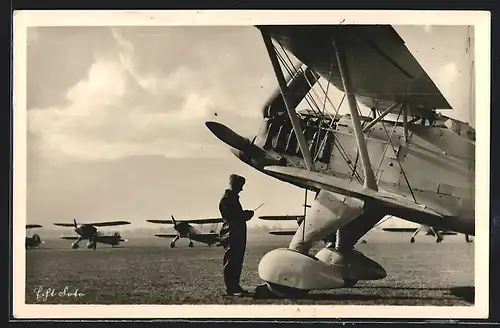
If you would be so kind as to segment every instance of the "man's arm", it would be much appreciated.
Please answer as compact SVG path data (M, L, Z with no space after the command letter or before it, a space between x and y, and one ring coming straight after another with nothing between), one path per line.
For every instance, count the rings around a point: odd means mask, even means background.
M221 214L223 218L229 221L233 221L246 220L245 214L240 205L237 201L228 198L224 198L219 202L219 207Z

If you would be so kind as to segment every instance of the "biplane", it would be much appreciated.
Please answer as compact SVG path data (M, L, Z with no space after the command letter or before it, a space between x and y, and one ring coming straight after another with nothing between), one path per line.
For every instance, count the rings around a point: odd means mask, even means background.
M42 243L45 243L43 242L38 234L34 233L31 237L26 236L25 245L25 247L26 249L31 248L39 248ZM43 226L36 224L27 224L26 227L27 231L29 229L40 228Z
M145 220L148 222L158 224L172 224L176 232L175 234L163 233L154 234L156 237L165 238L173 238L170 244L170 248L175 248L175 243L181 238L187 238L189 241L188 247L194 247L193 240L211 246L213 245L220 246L219 239L219 235L216 230L218 224L223 222L222 218L191 219L185 220L186 219L178 220L171 214L171 220ZM212 227L209 233L205 233L193 226L193 224L197 225L212 224Z
M410 239L410 243L414 243L416 235L421 231L425 232L425 235L429 236L436 237L436 242L439 243L444 240L443 236L448 235L457 235L457 233L453 231L448 230L444 230L438 229L424 225L420 225L419 227L386 227L381 230L389 232L408 233L412 233ZM465 234L465 241L468 243L472 242L469 235Z
M274 178L315 193L310 212L297 229L288 247L275 249L264 255L259 264L259 275L273 294L284 298L307 294L310 290L329 289L353 286L359 281L384 279L388 274L382 266L355 249L354 245L385 216L391 215L416 223L470 235L475 234L475 131L464 123L435 112L453 108L408 49L396 30L390 25L353 25L293 26L279 25L259 27L279 87L263 108L261 129L256 135L248 138L239 135L219 122L209 121L204 124L217 138L229 145L232 153L246 164ZM337 237L336 247L329 245L313 255L309 253L313 245L335 233ZM338 106L329 100L328 89L332 86L344 94ZM313 96L314 87L321 90L324 101L320 104ZM337 112L345 99L350 112L342 116ZM361 104L372 111L367 115L359 114ZM296 109L305 100L309 108L304 112ZM292 54L302 66L294 65L288 54ZM325 110L327 103L334 109L334 113ZM457 133L457 126L468 132ZM326 88L319 82L326 79ZM284 71L290 76L287 82Z
M270 220L283 221L296 221L299 227L305 217L305 215L265 215L263 216L259 216L259 220L260 219L268 221ZM282 229L278 230L273 230L269 231L269 234L274 235L282 235L284 236L293 235L296 233L296 229Z
M79 242L83 240L88 240L87 247L90 249L96 249L98 243L111 245L113 248L128 240L122 238L119 232L115 232L110 234L105 234L99 231L96 227L104 227L126 225L131 223L127 221L115 221L92 223L78 224L74 218L73 223L53 223L57 226L68 227L74 227L74 230L79 236L61 236L61 239L70 240L76 240L70 245L74 249L79 248Z

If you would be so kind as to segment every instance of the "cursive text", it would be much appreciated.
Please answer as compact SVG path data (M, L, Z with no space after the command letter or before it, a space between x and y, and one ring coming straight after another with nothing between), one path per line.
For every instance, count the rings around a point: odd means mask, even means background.
M65 286L63 290L57 290L53 288L46 288L43 286L39 286L34 289L34 294L35 292L37 301L46 301L51 298L54 298L59 297L57 298L66 297L72 297L76 298L85 296L85 294L80 292L78 288L73 290L72 290L67 286Z

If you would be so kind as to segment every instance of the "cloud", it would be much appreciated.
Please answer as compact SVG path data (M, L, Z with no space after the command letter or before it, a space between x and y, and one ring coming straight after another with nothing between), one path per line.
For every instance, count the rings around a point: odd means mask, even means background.
M28 129L37 141L38 151L51 158L74 158L82 160L98 160L115 159L137 155L160 155L177 158L194 157L213 157L227 152L226 147L216 140L204 126L204 122L215 115L232 121L239 117L250 124L258 124L260 111L256 102L242 100L253 97L243 90L233 93L234 83L226 77L237 64L229 58L213 58L213 65L206 65L203 71L199 70L200 63L187 61L184 65L174 67L167 73L163 70L143 70L140 65L147 57L139 57L133 42L124 37L117 29L112 29L111 34L116 43L115 52L95 53L93 62L87 72L86 76L69 88L65 95L66 104L28 110ZM273 83L261 76L258 82Z

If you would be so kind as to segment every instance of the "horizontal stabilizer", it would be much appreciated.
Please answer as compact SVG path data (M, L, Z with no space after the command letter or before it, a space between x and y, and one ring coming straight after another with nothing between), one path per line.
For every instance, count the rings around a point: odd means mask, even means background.
M62 236L59 238L67 240L76 240L79 238L75 236Z
M443 215L424 205L419 204L396 194L381 190L375 191L364 187L358 183L344 180L325 174L292 167L269 166L264 169L274 175L282 176L285 180L291 180L313 188L323 189L328 191L363 200L374 200L388 207L401 208L417 213L441 217Z

